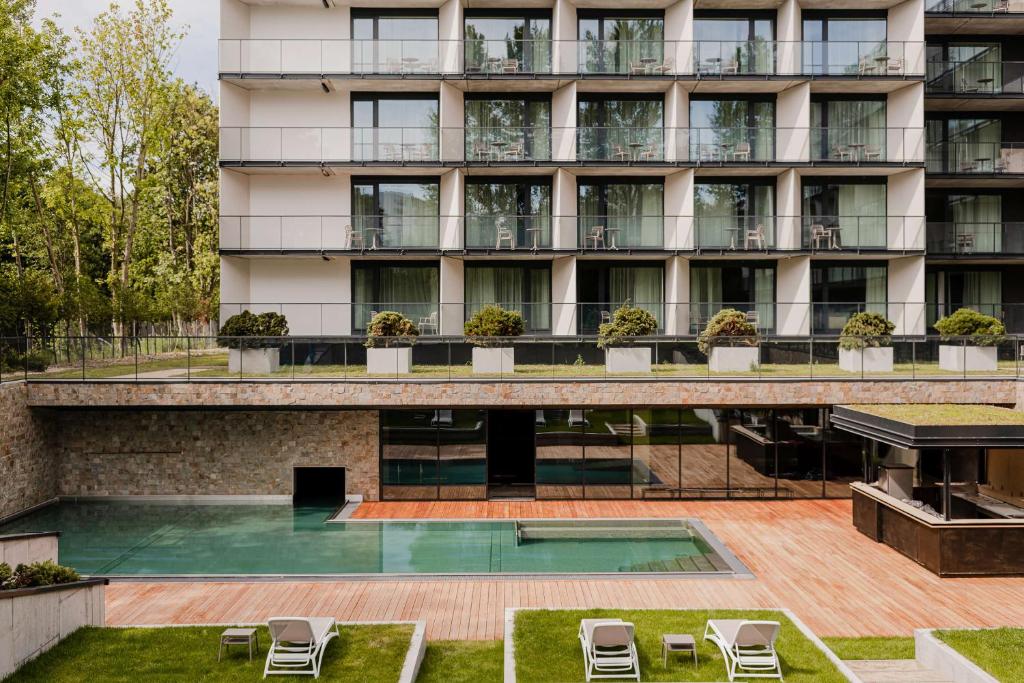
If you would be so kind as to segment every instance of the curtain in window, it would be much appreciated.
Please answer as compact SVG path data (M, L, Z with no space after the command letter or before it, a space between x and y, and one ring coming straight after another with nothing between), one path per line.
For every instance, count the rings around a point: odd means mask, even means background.
M949 119L948 124L948 135L950 172L962 172L991 171L1000 154L1001 122L996 119Z
M1001 273L992 271L983 271L979 272L968 272L963 274L963 305L988 315L1001 317L1002 290L1001 283Z
M954 227L950 238L954 241L951 245L954 249L986 253L999 253L1002 249L1002 236L1001 197L994 195L959 195L950 197Z
M378 196L383 233L383 245L393 247L433 247L438 244L439 228L439 199L438 184L385 184L381 183L378 189Z
M996 44L951 44L948 48L948 66L952 71L954 92L972 92L999 93L1002 89L1001 45Z
M613 310L628 302L632 305L649 311L658 321L661 328L664 318L662 314L662 269L655 267L609 267L609 288L611 309Z
M722 279L721 268L699 266L701 267L691 267L690 285L691 291L691 328L698 330L702 329L704 324L722 307Z
M509 310L518 310L526 315L522 309L523 301L523 269L519 267L474 267L465 269L465 295L469 310L466 314L471 315L481 307L488 304L497 304Z
M642 247L660 247L663 243L664 226L663 213L663 196L664 186L658 182L648 184L611 184L607 186L607 208L608 214L606 228L617 231L616 242L619 246Z
M827 137L826 149L822 150L831 158L838 158L840 150L865 158L869 155L878 155L882 159L886 159L886 105L884 101L866 100L834 100L827 103L828 111L827 126L824 132ZM820 125L826 125L825 121L819 119Z
M758 317L758 325L761 330L774 330L774 319L775 315L774 304L775 299L774 294L774 269L768 268L757 268L754 272L754 293L755 307Z
M527 329L534 332L541 331L551 331L551 275L549 269L530 269L529 276L531 300L527 305L524 314L527 318Z
M355 270L353 299L355 304L354 329L363 330L370 319L370 311L392 310L404 314L415 323L422 317L426 317L438 311L439 291L439 269L432 267L415 267L387 266L374 269L360 268Z
M849 184L838 186L838 226L840 230L838 240L844 247L855 247L884 248L887 244L886 197L886 186L881 184Z
M880 314L884 316L888 316L887 305L887 270L885 266L864 268L866 311Z

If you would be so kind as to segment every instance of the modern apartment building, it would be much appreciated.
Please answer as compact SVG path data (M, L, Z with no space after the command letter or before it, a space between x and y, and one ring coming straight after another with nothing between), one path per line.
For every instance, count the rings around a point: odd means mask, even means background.
M524 313L528 335L564 340L590 335L625 301L650 310L666 340L693 337L723 307L743 309L764 335L780 339L833 339L853 312L868 310L888 315L901 338L927 335L935 319L964 305L1003 318L1010 332L1024 332L1024 277L1016 258L1024 252L1024 206L1014 192L1024 183L1024 60L1015 63L1024 15L1016 0L863 2L696 0L434 2L344 3L339 0L221 0L221 319L243 310L281 312L296 337L359 337L375 311L397 310L411 318L426 336L458 337L471 313L492 302ZM784 419L767 402L746 412L611 405L597 417L572 407L496 416L483 409L380 412L381 497L483 497L494 483L493 460L444 484L471 451L527 433L531 436L531 492L540 497L637 497L643 485L668 480L687 488L779 489L785 468L790 495L845 495L845 483L862 475L860 446L816 440L817 464L785 467L767 446L813 428L827 432L827 405L792 411ZM655 424L680 456L667 477L664 454L638 454L637 432ZM729 482L730 449L741 447L762 481ZM589 444L597 467L575 480L572 449ZM422 448L432 451L437 467L427 479L410 474ZM711 463L703 476L683 467L683 450L707 442L692 457ZM748 442L729 444L730 425L760 425ZM553 466L541 471L546 446Z

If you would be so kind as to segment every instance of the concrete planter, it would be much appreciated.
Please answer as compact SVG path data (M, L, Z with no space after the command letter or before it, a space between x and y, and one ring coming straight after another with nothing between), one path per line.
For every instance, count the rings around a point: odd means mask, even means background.
M760 363L759 346L737 346L733 347L721 346L712 347L709 358L709 371L714 372L749 372L757 367Z
M514 372L514 347L500 347L494 348L474 347L472 351L472 370L474 374L510 374Z
M857 372L888 373L893 371L893 347L867 347L862 349L839 349L839 365L841 370L848 372Z
M261 348L229 349L229 373L271 374L278 371L280 367L280 348Z
M939 345L939 363L940 369L953 372L976 371L997 371L997 347L991 346Z
M371 375L382 375L411 374L412 364L411 347L400 347L396 348L367 348L367 372Z
M648 347L612 347L605 349L606 367L606 372L610 374L615 373L651 373L652 349Z

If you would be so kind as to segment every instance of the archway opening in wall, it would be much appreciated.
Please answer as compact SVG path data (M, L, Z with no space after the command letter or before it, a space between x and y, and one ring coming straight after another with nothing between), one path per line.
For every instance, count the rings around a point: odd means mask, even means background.
M536 410L489 410L488 415L487 458L488 468L488 497L492 499L533 498L536 493L536 480L535 469L536 461L535 430Z
M317 467L313 466L293 467L293 505L299 506L324 505L341 506L345 501L345 468L336 466Z

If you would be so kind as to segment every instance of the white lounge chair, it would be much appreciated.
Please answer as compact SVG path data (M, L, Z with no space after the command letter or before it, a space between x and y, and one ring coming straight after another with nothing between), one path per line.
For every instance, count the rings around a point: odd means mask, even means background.
M639 661L634 639L635 629L633 624L617 619L582 619L578 635L584 654L586 680L612 678L616 679L631 678L640 681Z
M769 621L752 621L737 619L721 619L707 621L704 639L718 645L726 663L729 682L738 677L745 678L771 678L782 679L781 666L775 648L775 644L780 628L779 622Z
M268 624L272 642L267 656L264 674L264 678L269 675L311 675L318 679L326 644L333 638L339 636L335 619L331 617L280 617L268 619Z
M581 426L589 426L589 421L584 416L583 410L569 410L568 424L570 427Z
M431 420L431 426L444 426L449 427L453 425L453 410L435 410L434 415Z

